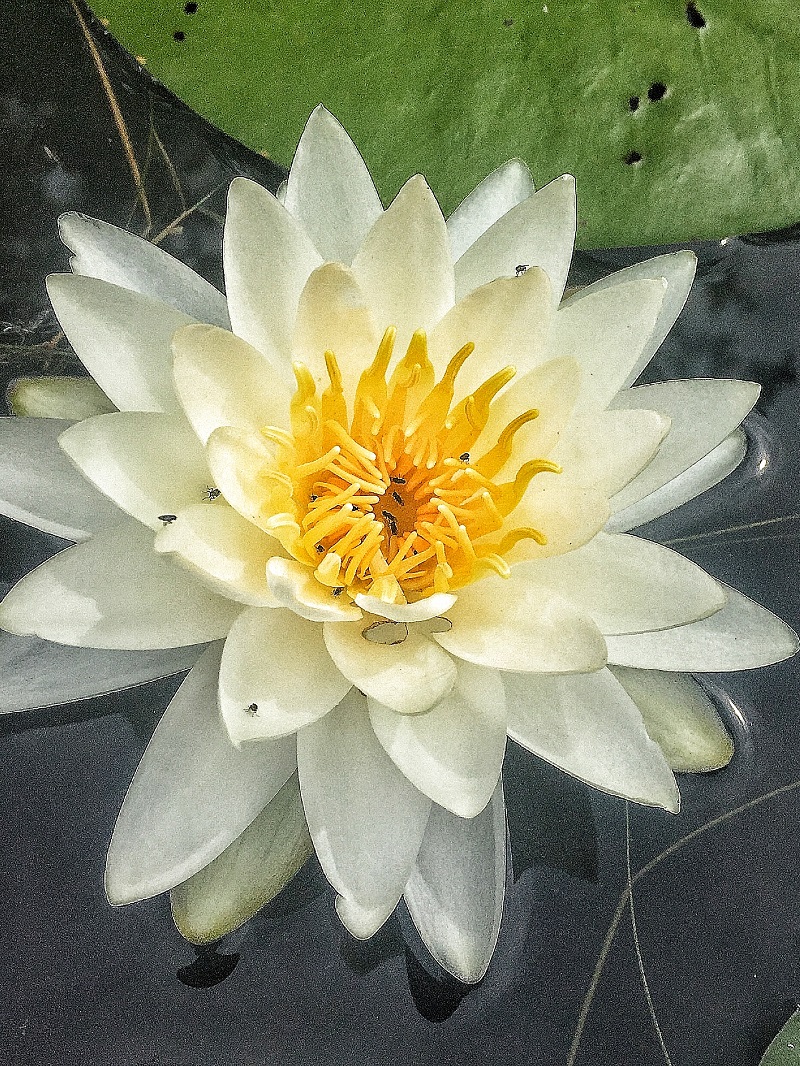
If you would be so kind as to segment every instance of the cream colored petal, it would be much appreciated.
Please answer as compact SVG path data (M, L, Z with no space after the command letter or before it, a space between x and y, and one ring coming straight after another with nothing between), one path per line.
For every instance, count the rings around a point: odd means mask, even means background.
M651 410L603 411L572 418L549 457L563 467L564 478L579 486L594 487L607 497L622 489L653 460L670 428L669 419Z
M121 410L178 413L180 408L172 383L171 339L176 330L194 321L190 317L160 301L93 278L67 274L53 274L47 278L47 290L61 326L84 366L112 402Z
M527 165L521 159L512 159L498 168L481 181L458 206L447 221L453 261L457 261L482 234L509 211L534 194L534 185Z
M222 426L232 426L249 430L258 430L267 425L285 428L289 425L289 405L293 391L282 377L275 365L244 341L230 333L213 327L196 325L176 333L173 340L175 388L186 415L200 439L205 442L214 430Z
M505 698L500 674L463 661L458 664L458 675L455 687L447 696L424 714L401 715L371 699L368 700L370 721L378 739L397 767L418 789L436 803L463 818L475 817L489 802L499 779L505 751L506 727Z
M244 611L231 628L225 646L220 673L220 709L231 739L235 744L291 734L326 714L345 697L351 685L333 664L326 650L320 626L287 611L251 608Z
M679 772L702 772L718 769L728 764L734 753L733 742L713 703L690 674L631 669L615 666L610 670L637 705L649 734L662 750L671 768Z
M436 199L423 178L418 175L407 181L388 209L375 223L353 262L353 273L366 296L378 329L382 332L389 325L397 326L396 353L404 353L414 331L420 329L430 330L454 303L453 271L446 226Z
M605 526L610 513L606 497L595 489L574 486L559 475L541 474L533 483L518 506L511 512L501 532L504 535L520 527L537 529L548 539L543 546L531 539L521 540L503 555L511 565L524 560L546 558L572 551L586 543Z
M286 189L285 206L299 220L324 259L350 263L371 227L382 213L382 205L369 172L358 150L342 125L321 104L312 112L301 137L291 167Z
M660 748L649 736L636 705L608 669L594 673L556 677L537 677L509 674L503 676L507 699L509 736L528 750L596 788L640 803L662 807L672 812L678 812L680 800L675 779Z
M233 332L284 367L285 381L291 381L290 350L294 319L300 294L311 272L322 263L322 259L302 226L273 195L253 181L238 177L230 185L224 237L224 269L229 311Z
M206 445L206 457L214 485L219 488L226 501L248 520L263 529L271 512L268 505L272 483L264 479L263 471L274 466L275 448L260 434L228 427L222 427L214 431Z
M566 175L551 182L504 215L472 243L456 264L456 298L460 299L480 286L498 277L514 276L518 267L541 267L550 279L554 307L558 305L562 296L572 255L576 223L575 184L572 177Z
M76 421L98 414L108 413L117 409L96 383L90 377L46 377L16 378L7 389L7 399L13 415L61 419Z
M388 604L376 597L360 594L356 595L355 602L367 612L376 616L399 622L413 623L425 621L446 614L456 601L457 597L451 594L443 593L435 593L427 597L409 604Z
M374 643L364 638L363 632L369 623L369 618L357 623L325 623L324 628L325 642L332 659L343 673L360 691L401 714L421 713L434 705L451 690L456 680L456 666L450 656L411 625L401 643L391 645Z
M458 658L492 669L549 673L582 672L600 669L606 663L606 648L602 635L588 615L557 594L514 573L509 580L493 576L461 589L457 603L448 615L453 624L451 631L433 634L436 641Z
M345 597L334 595L334 590L316 580L312 567L304 565L294 560L275 556L267 563L266 576L271 593L278 605L288 608L301 617L315 622L358 621L363 613Z
M0 605L0 627L12 633L36 635L44 639L75 646L130 650L172 648L215 640L225 635L242 607L236 603L210 593L182 569L153 552L153 534L133 521L97 534L88 541L66 549L36 568L13 587Z
M178 510L203 499L210 477L202 447L183 416L152 413L120 412L96 416L75 424L60 434L59 444L85 477L124 511L152 529L159 530L163 525L161 516L175 514Z
M265 575L265 567L277 548L277 543L220 499L190 506L178 511L174 521L162 523L154 541L155 552L170 556L212 591L243 604L258 607L276 607L280 604L270 592Z

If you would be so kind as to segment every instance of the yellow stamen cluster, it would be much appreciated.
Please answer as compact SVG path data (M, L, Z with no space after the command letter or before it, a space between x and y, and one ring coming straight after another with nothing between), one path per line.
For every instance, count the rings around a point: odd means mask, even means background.
M516 373L510 366L495 374L453 407L456 376L475 346L468 343L455 354L437 383L424 332L418 331L387 382L395 337L394 327L387 329L372 363L360 376L350 421L338 363L333 352L324 353L330 384L320 396L308 367L295 363L297 389L291 404L291 435L267 426L262 433L277 446L276 464L263 472L272 515L266 525L296 559L314 566L316 578L336 594L363 592L393 604L464 586L487 567L506 577L510 571L503 556L521 539L530 538L544 545L546 537L534 528L517 528L492 541L538 472L561 472L555 463L540 458L523 464L513 481L496 485L493 479L511 458L514 434L539 414L529 409L506 426L491 449L475 462L470 452L488 422L492 400Z

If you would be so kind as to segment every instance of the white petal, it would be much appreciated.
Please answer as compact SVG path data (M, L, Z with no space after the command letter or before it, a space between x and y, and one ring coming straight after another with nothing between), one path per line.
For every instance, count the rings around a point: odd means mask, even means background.
M121 410L179 413L180 408L173 388L171 341L176 330L194 321L190 317L158 300L91 278L67 274L53 274L47 278L47 290L62 328L84 366L113 403Z
M478 983L486 973L497 941L502 914L506 874L506 825L502 786L499 782L490 804L474 819L462 819L434 805L416 864L405 890L405 897L413 921L432 956L448 972L465 983Z
M300 731L297 746L301 792L310 831L320 863L332 886L361 911L373 911L373 929L354 923L354 934L370 934L390 915L400 897L422 841L431 806L430 801L415 789L393 764L376 739L369 722L364 697L353 691L336 709L320 721ZM347 907L339 911L343 919L347 917Z
M266 584L265 567L277 548L276 542L222 501L218 500L193 505L178 512L174 521L162 525L154 543L155 552L174 555L177 562L186 567L214 592L247 605L261 607L275 607L279 605Z
M156 651L112 651L90 648L75 648L43 641L35 637L22 637L0 632L0 670L4 679L0 691L0 714L37 709L86 699L134 686L183 671L193 666L203 650L202 646Z
M317 581L311 568L291 559L276 556L267 563L266 575L270 590L276 605L287 607L301 617L315 622L336 621L358 621L362 616L361 611L346 600L342 601L333 595L333 590Z
M697 622L660 632L607 637L609 662L637 668L689 672L741 670L772 664L788 658L798 650L798 639L792 630L764 607L728 588L726 605L719 612Z
M161 515L174 514L181 508L200 500L209 484L209 473L202 447L183 416L151 413L121 412L96 416L75 424L60 435L58 444L93 484L120 508L152 529L161 529Z
M591 410L604 409L623 386L633 366L638 365L643 350L654 330L667 290L667 284L663 279L635 281L609 287L575 302L569 302L555 314L548 349L548 358L571 356L577 360L582 370L580 404Z
M83 540L92 533L109 526L118 524L122 517L118 509L88 482L59 447L58 437L70 424L65 421L53 419L2 417L0 424L0 514L68 540Z
M610 532L623 532L650 521L682 505L717 484L730 474L742 462L747 450L747 438L743 431L737 430L710 453L683 473L641 500L612 515L605 528Z
M109 849L106 870L106 893L111 904L118 905L154 896L181 883L208 864L236 839L278 792L296 768L295 740L279 740L252 746L240 751L232 746L217 711L217 682L220 648L209 649L186 678L162 717L132 780L120 812Z
M510 564L527 559L546 558L572 551L589 541L606 525L609 515L607 497L596 489L573 484L565 477L545 474L533 481L519 505L508 516L501 532L504 535L518 528L535 528L547 537L546 543L542 545L531 539L522 540L503 555Z
M408 626L408 636L400 643L391 645L374 643L364 638L363 631L370 622L365 618L361 622L324 623L325 642L331 657L342 672L360 691L402 714L421 713L435 704L451 690L456 681L456 666L450 656L412 626Z
M603 634L633 633L665 629L707 617L722 608L726 601L724 588L698 566L671 549L633 536L600 534L576 551L542 560L526 562L515 568L514 574L559 593L592 619Z
M206 642L223 637L241 608L236 604L206 591L183 570L154 553L151 532L131 522L95 535L90 540L66 549L36 568L13 587L0 605L0 627L16 634L31 635L73 646L131 650L169 648Z
M173 370L175 387L182 406L198 437L205 442L214 430L222 426L232 426L250 430L258 430L267 425L286 427L289 423L289 405L292 393L276 366L243 340L228 332L212 327L196 325L178 332L173 339L174 365Z
M533 182L527 165L521 159L512 159L498 168L481 181L458 206L447 221L453 261L457 261L472 244L491 226L508 212L533 194L534 190Z
M612 794L675 812L679 809L679 795L673 774L659 746L649 737L637 706L608 669L591 674L556 677L533 677L511 674L503 675L507 699L509 736L527 749L590 785Z
M407 181L388 209L375 223L353 262L353 272L367 298L380 333L389 325L397 326L396 352L403 355L414 331L418 329L430 330L454 303L453 272L446 227L435 197L422 177L418 175Z
M301 223L325 259L350 263L372 225L382 213L382 205L368 170L357 148L339 122L320 104L312 113L301 136L291 167L287 184L285 203L287 208Z
M275 447L259 433L228 427L219 427L211 436L207 444L206 457L215 486L219 488L227 502L247 519L262 528L273 512L271 508L265 506L270 501L269 484L262 475L265 470L274 466Z
M313 845L306 825L297 776L293 775L241 835L210 863L186 881L172 889L170 900L173 918L181 934L192 943L208 943L217 940L240 927L284 888L313 852Z
M320 626L287 611L252 608L245 611L233 625L226 641L220 674L220 709L230 737L235 744L291 734L326 714L345 697L351 685L334 666L326 650Z
M235 178L230 187L224 237L224 267L229 310L233 332L264 354L276 359L285 367L285 379L290 382L290 348L293 322L300 293L310 274L323 261L301 225L272 194L249 179Z
M18 378L9 385L7 399L13 415L62 419L74 421L114 411L115 407L95 382L90 377L47 377Z
M370 720L378 739L397 767L418 789L439 805L464 818L472 818L482 810L490 800L499 779L505 750L506 724L504 692L500 674L465 662L460 662L455 688L428 712L417 715L400 715L373 700L368 700Z
M608 496L623 488L648 464L653 465L653 459L670 427L669 419L651 410L599 411L572 418L549 457L562 466L565 478L579 485L592 486Z
M460 590L458 602L448 614L453 624L451 631L434 634L434 639L458 658L494 669L554 673L597 670L606 664L605 641L590 617L550 590L514 573L509 580L492 576Z
M386 603L378 598L363 594L357 594L354 601L366 611L377 616L395 621L408 623L425 621L446 614L455 603L457 596L445 593L435 593L427 597L409 604L394 604Z
M657 455L642 473L612 499L612 511L619 511L659 488L707 455L735 430L757 401L761 387L754 383L728 380L693 379L653 384L627 390L616 397L611 405L615 408L647 408L667 416L671 421L671 428Z
M687 249L649 259L614 273L580 290L563 304L565 308L582 299L619 284L648 279L665 279L668 287L655 326L641 352L638 362L633 365L624 383L625 387L631 385L649 362L671 329L685 303L695 275L697 259L694 253Z
M572 255L576 223L574 178L566 175L553 181L505 214L479 237L456 263L456 296L459 300L479 286L499 277L515 276L517 267L541 267L550 279L554 306L558 306L562 296Z
M649 734L662 750L672 770L682 772L699 772L717 769L728 764L734 752L733 742L711 700L689 674L612 667L611 671L637 705Z
M159 300L198 320L227 328L229 324L225 297L201 276L154 244L130 232L75 212L69 212L58 218L61 240L75 253L70 264L74 273L102 280Z

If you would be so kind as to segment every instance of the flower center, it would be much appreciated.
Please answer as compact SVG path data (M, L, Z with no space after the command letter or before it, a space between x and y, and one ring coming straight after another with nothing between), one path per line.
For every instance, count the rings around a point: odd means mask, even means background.
M371 365L360 375L350 420L335 354L324 353L330 383L320 397L309 369L303 364L294 364L297 387L291 406L292 435L267 426L262 433L278 446L277 466L264 473L277 487L282 509L266 525L296 559L314 566L316 578L336 594L363 592L389 603L409 602L466 585L488 567L507 577L510 571L503 554L524 537L546 544L543 532L521 526L496 537L537 473L561 471L558 465L542 458L523 463L512 482L497 483L493 480L510 459L515 432L539 415L535 408L525 412L505 426L493 447L475 460L471 451L488 423L492 401L516 374L513 366L498 371L454 407L455 378L475 346L468 342L453 357L437 383L423 330L414 334L407 351L386 382L396 331L388 328Z

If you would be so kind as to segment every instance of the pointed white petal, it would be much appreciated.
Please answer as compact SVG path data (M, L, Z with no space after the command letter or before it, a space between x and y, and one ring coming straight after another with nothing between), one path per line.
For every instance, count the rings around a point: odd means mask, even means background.
M486 973L497 941L502 914L506 875L506 825L502 786L500 782L488 806L472 820L462 819L438 806L434 805L416 864L405 890L405 897L413 921L432 956L448 972L465 983L478 983Z
M53 274L47 278L47 290L61 326L84 366L113 403L121 410L178 413L180 409L173 387L171 341L176 330L194 320L160 301L92 278L67 274Z
M576 484L594 487L608 497L622 489L645 468L653 464L655 456L670 427L669 419L651 410L601 411L572 418L549 457L562 466L565 478Z
M265 471L274 467L275 447L260 433L229 427L221 427L212 434L207 443L206 456L214 485L219 488L226 501L244 517L262 529L275 509L265 506L270 500L270 482L263 476Z
M518 267L541 267L550 279L554 306L558 306L562 296L572 255L576 223L574 178L566 175L554 180L504 215L476 239L456 263L456 298L461 298L494 278L514 276Z
M291 559L276 556L267 563L266 576L270 590L276 605L287 607L301 617L315 622L338 621L358 621L362 616L362 612L346 599L340 599L333 595L333 590L317 581L311 568Z
M421 713L435 704L452 689L456 679L456 666L451 657L412 625L408 627L408 634L398 645L374 643L364 637L363 632L369 623L368 618L358 622L324 624L325 643L333 660L345 676L362 692L401 714Z
M113 906L154 896L183 882L208 864L247 828L294 772L296 761L294 738L267 742L238 751L230 742L217 710L217 681L221 649L215 647L207 650L179 689L159 723L129 787L109 847L106 870L106 893Z
M504 215L534 193L534 186L528 167L522 160L512 159L498 168L481 181L458 206L447 221L453 261L457 261L483 233Z
M83 540L92 533L118 523L123 518L118 508L92 486L76 468L59 447L58 438L70 423L54 419L3 417L0 421L0 514L68 540Z
M509 736L528 750L585 782L602 790L640 803L662 807L672 812L679 810L679 795L673 774L659 746L648 734L637 706L608 669L590 674L547 677L503 674L507 703Z
M534 528L546 536L546 543L542 545L531 539L523 539L503 554L510 565L528 559L546 558L572 551L586 543L606 526L609 516L609 508L606 496L593 488L577 485L564 477L545 474L533 481L519 505L508 516L500 533L504 536L520 528Z
M690 674L631 669L615 666L610 670L637 705L649 734L662 750L671 768L679 772L703 772L720 768L728 764L734 752L733 742L713 703Z
M252 608L244 611L233 625L226 641L220 673L219 697L221 713L231 739L235 744L291 734L326 714L346 695L351 685L334 666L323 643L321 627L287 611Z
M400 715L373 700L368 700L370 720L377 737L397 767L422 792L439 805L464 818L474 817L487 805L495 789L500 775L505 750L506 728L505 701L502 681L498 672L461 662L455 687L447 696L423 715Z
M225 297L201 276L154 244L127 231L75 212L68 212L59 218L60 239L75 253L70 264L74 273L102 280L159 300L198 320L227 328L229 324Z
M446 614L456 602L457 597L453 594L441 593L436 593L410 604L388 604L376 597L363 594L357 594L354 601L366 611L377 616L395 621L408 623L425 621Z
M372 225L382 215L382 205L369 172L357 148L339 122L320 104L312 113L303 132L290 169L285 198L285 206L301 223L324 259L350 263Z
M286 886L313 852L313 845L306 825L297 776L293 775L239 837L205 867L186 881L172 889L170 899L173 918L181 934L192 943L207 943L217 940L240 927Z
M124 511L152 529L161 529L161 515L175 513L180 509L202 499L210 477L202 446L182 415L130 412L119 412L96 416L75 424L60 435L58 443L87 479Z
M0 605L0 627L16 634L31 635L74 646L128 650L172 648L215 640L225 635L241 606L204 590L190 575L154 552L152 533L132 521L94 535L90 540L64 550L35 569L14 586Z
M61 419L76 421L96 415L115 411L115 406L90 377L48 377L19 378L12 382L7 391L7 399L13 415Z
M337 895L335 902L336 912L342 923L351 935L360 940L367 940L377 932L385 923L394 910L397 900L392 896L381 903L373 906L365 906L341 895Z
M300 731L297 738L298 766L302 796L310 831L320 863L334 889L361 910L377 912L386 920L399 899L422 841L431 806L430 801L415 789L394 765L377 740L370 725L363 695L353 691L336 709L320 721ZM358 936L358 925L354 920L352 929Z
M725 607L709 617L680 627L659 632L611 636L607 638L609 663L647 669L689 672L743 670L779 662L795 654L798 649L798 638L792 630L768 610L730 588L726 588L727 600Z

